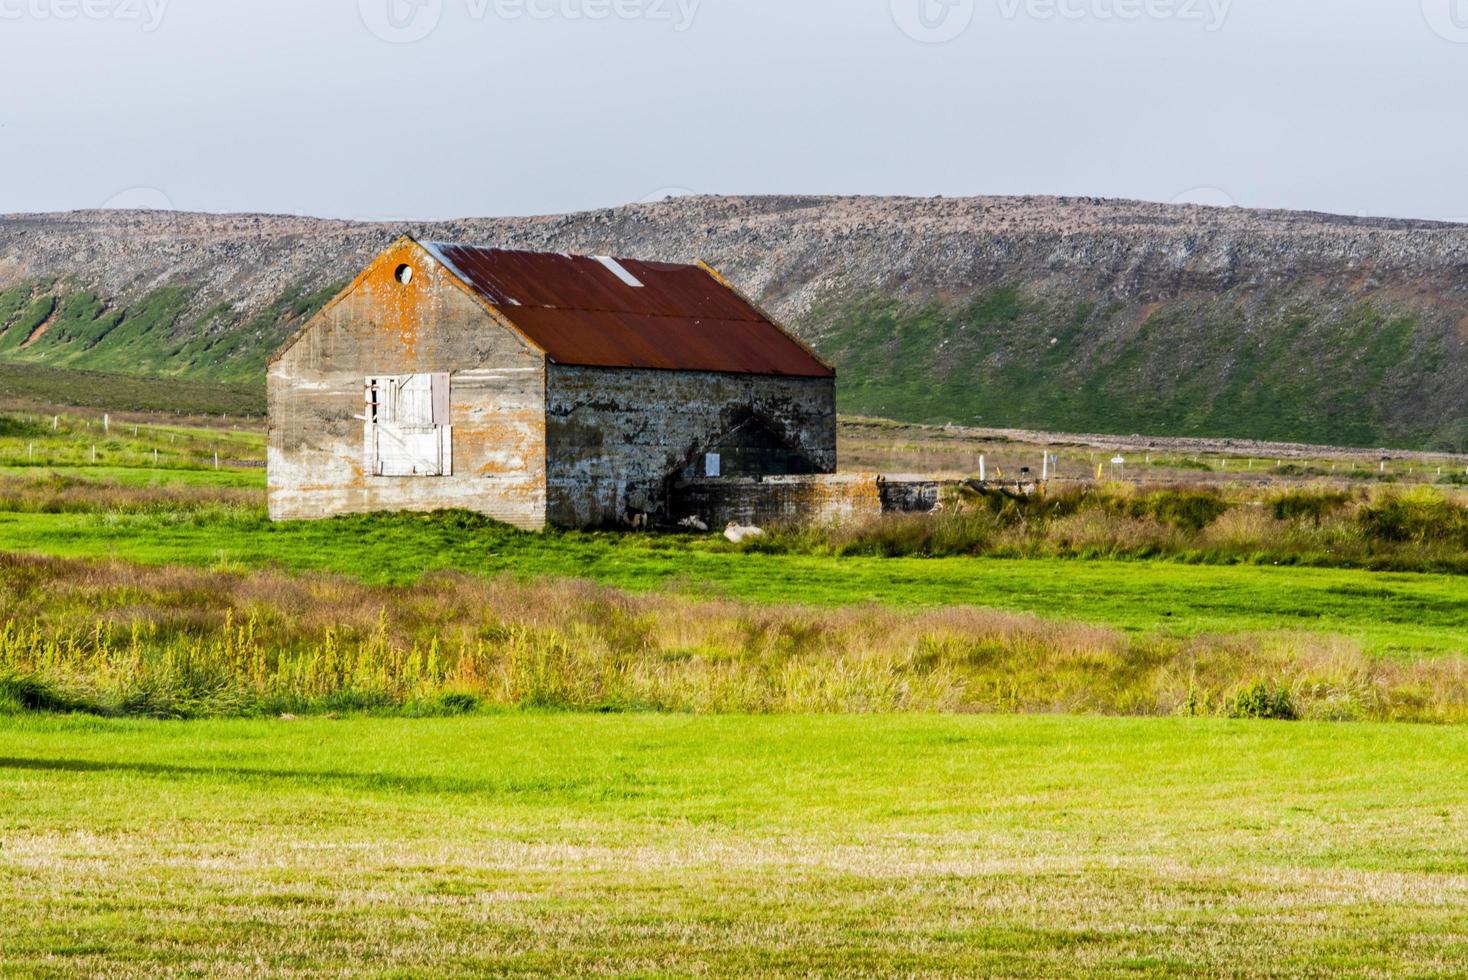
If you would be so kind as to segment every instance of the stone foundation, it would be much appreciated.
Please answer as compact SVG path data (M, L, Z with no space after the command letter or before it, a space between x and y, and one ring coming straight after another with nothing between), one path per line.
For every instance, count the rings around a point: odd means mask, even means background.
M939 483L935 481L885 479L872 474L740 478L705 478L678 482L671 487L669 517L673 523L694 517L715 531L731 523L763 527L788 523L835 524L868 519L886 513L933 511L939 499Z

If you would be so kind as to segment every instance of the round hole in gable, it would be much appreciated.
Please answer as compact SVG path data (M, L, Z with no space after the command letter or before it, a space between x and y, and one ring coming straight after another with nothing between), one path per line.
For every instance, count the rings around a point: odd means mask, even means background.
M406 285L411 283L414 274L411 266L407 264L403 264L398 266L395 272L395 277L399 283Z

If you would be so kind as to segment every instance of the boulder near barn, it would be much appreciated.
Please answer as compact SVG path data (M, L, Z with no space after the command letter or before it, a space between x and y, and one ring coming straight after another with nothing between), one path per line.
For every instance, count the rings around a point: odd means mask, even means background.
M877 477L837 476L836 371L709 267L430 243L403 237L394 243L276 353L269 366L269 508L273 519L307 519L376 511L471 510L525 529L670 525L689 520L705 523L832 519L881 512L887 489Z

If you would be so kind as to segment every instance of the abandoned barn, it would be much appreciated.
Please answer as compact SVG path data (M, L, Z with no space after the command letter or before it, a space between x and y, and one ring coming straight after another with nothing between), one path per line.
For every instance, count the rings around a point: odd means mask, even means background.
M269 367L269 508L274 519L305 519L369 511L466 508L523 528L613 526L700 517L707 522L879 507L876 482L832 478L837 466L835 371L709 267L417 242L405 236L391 246L277 352Z

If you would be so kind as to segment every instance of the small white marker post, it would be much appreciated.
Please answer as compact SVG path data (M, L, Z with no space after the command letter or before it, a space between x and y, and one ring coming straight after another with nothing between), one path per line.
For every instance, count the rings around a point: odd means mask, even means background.
M1042 465L1042 482L1048 482L1049 478L1050 456L1048 450L1044 453L1044 457Z
M159 456L158 449L155 447L153 451L153 465L157 467L159 460Z
M58 430L59 428L59 415L53 417L53 431Z
M217 449L214 454L214 469L217 470L220 468L220 464L219 455Z
M28 446L28 462L33 462L34 458L34 443L30 443Z
M110 414L104 413L104 434L110 434Z
M94 443L91 447L91 461L94 465L97 460L97 455L96 446Z
M979 481L981 484L987 482L986 471L986 457L981 454L979 458Z

